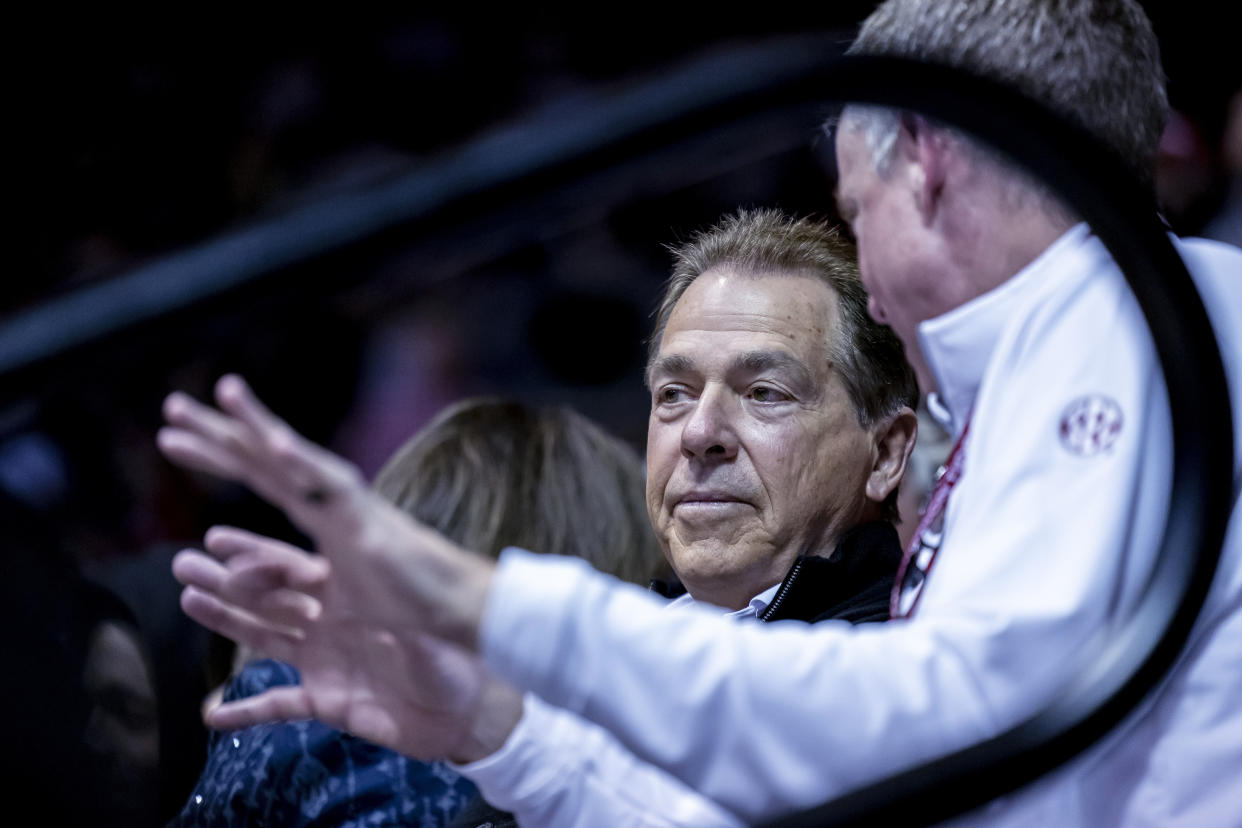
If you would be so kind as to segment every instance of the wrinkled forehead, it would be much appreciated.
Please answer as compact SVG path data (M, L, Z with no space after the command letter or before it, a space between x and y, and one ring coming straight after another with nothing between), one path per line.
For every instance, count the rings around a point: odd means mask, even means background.
M819 274L779 269L760 270L718 265L706 271L687 288L672 310L655 355L656 360L672 355L690 339L710 337L714 347L726 350L785 350L807 360L824 358L835 343L839 326L837 293Z

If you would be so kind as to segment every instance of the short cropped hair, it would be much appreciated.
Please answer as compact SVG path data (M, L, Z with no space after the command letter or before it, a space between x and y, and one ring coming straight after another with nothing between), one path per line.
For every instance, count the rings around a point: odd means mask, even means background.
M655 315L655 323L649 345L648 370L658 356L661 340L676 303L697 278L714 267L725 266L750 276L805 274L822 279L838 297L837 337L828 344L831 361L839 373L860 424L865 429L905 408L918 409L919 393L915 375L905 357L903 345L890 328L871 319L867 309L867 296L860 279L855 248L835 227L815 219L789 217L777 209L739 210L708 230L695 235L687 243L672 248L674 267ZM884 504L884 519L898 520L895 490Z
M674 265L657 310L649 348L648 367L658 356L661 339L676 303L698 277L712 268L726 266L749 275L782 274L809 274L826 282L838 297L838 338L829 344L832 361L839 371L861 426L866 428L906 407L918 408L918 387L900 341L891 329L872 320L867 311L867 295L860 280L855 248L833 225L810 218L791 218L775 208L740 210L706 231L695 234L688 243L673 247Z
M1009 84L1089 131L1115 152L1142 182L1154 189L1154 171L1159 142L1168 117L1168 103L1157 39L1138 1L1130 0L887 0L866 19L849 53L896 56L950 65ZM895 114L880 117L868 106L860 118L880 170L884 167L898 124ZM851 106L845 118L852 121L859 112Z
M537 552L580 556L600 570L644 586L665 571L665 561L646 512L643 464L634 450L577 412L565 407L537 406L496 398L472 398L450 406L397 450L376 476L372 487L383 497L464 547L496 557L505 546L520 546Z

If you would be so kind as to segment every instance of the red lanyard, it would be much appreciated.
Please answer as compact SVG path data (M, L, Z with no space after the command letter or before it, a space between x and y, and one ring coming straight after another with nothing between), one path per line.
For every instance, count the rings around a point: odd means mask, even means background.
M968 418L943 467L908 547L899 566L890 597L890 618L908 618L913 612L920 598L931 568L942 543L944 514L950 493L961 476L964 463L964 445L970 422Z

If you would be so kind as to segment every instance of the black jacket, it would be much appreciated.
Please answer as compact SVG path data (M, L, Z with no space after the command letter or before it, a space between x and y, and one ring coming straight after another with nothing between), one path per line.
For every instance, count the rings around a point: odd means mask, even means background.
M759 617L761 621L796 620L811 623L831 619L848 621L853 624L886 621L889 617L889 599L902 553L896 529L891 523L878 521L860 525L846 532L830 556L802 555L795 560L769 605ZM683 595L687 591L679 581L652 581L652 590L670 599Z

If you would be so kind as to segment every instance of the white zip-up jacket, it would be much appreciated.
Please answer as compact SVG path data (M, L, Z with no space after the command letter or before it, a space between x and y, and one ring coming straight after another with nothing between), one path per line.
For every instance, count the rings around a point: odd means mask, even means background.
M803 808L1000 732L1042 708L1082 665L1077 660L1093 633L1125 619L1151 569L1165 520L1170 464L1168 400L1144 321L1128 288L1101 244L1079 225L1002 286L920 327L923 347L957 431L971 416L963 474L948 503L942 545L913 618L870 627L734 624L701 607L665 608L653 597L598 575L581 562L506 552L501 559L479 636L485 660L500 676L607 729L638 758L659 766L748 823ZM990 825L1239 825L1242 821L1242 530L1237 497L1242 454L1242 250L1209 242L1177 242L1209 310L1231 384L1235 461L1234 509L1217 576L1187 648L1167 680L1120 728L1077 760L1024 790L969 817Z

